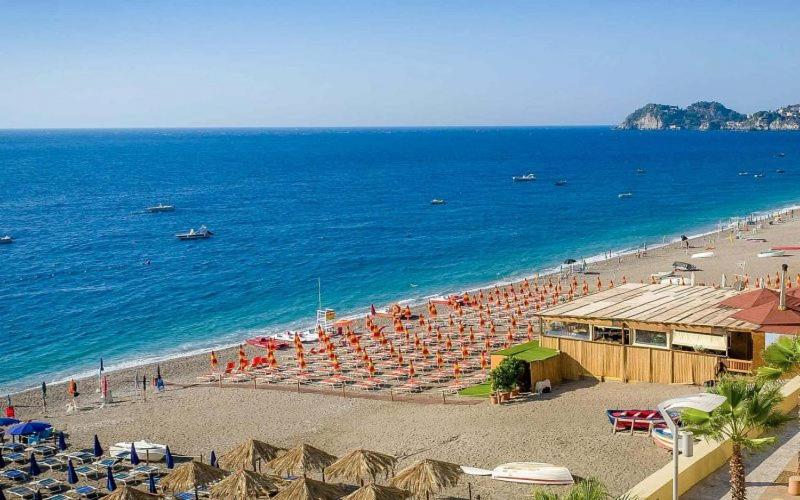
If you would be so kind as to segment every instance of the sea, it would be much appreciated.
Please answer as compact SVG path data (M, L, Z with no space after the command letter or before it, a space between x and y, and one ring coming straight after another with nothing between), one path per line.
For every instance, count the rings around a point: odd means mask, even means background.
M662 132L617 131L606 127L474 128L0 130L0 235L12 235L14 243L0 246L0 392L11 392L96 371L102 356L106 368L129 366L236 343L253 335L312 325L320 296L322 304L345 317L398 301L414 301L545 271L570 258L578 260L712 230L732 218L800 203L800 133ZM208 240L178 241L176 233L205 225L215 234ZM175 212L148 214L144 208L160 203L175 205ZM511 178L531 172L537 177L534 182L514 182Z

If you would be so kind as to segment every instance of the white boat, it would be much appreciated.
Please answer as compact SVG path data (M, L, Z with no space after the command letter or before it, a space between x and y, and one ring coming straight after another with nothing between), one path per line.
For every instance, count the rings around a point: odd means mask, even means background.
M267 335L265 336L279 341L290 342L294 342L295 336L299 337L302 343L309 343L316 342L320 339L316 332L310 330L304 331L287 330L287 331Z
M708 251L706 252L702 252L693 254L689 257L692 259L696 259L707 258L713 257L715 255L713 251Z
M497 480L531 484L562 485L571 485L574 481L572 476L568 469L564 467L558 467L551 464L530 462L514 462L497 466L492 472L492 478Z
M465 474L477 476L491 476L493 471L491 470L461 465L461 469Z
M149 207L146 208L146 211L150 213L169 212L174 211L175 207L172 205L166 205L159 203L158 205Z
M674 272L672 271L662 271L660 272L653 273L652 272L651 277L656 279L660 279L673 276Z
M641 175L646 173L646 171L645 169L640 167L639 169L638 167L636 173Z
M738 172L738 175L741 176L745 176L749 175L749 172L745 171L742 171Z
M623 192L625 193L620 193L618 194L618 198L622 199L623 198L628 198L633 196L634 195L630 192Z
M431 202L432 205L442 205L446 203L445 200L436 198L434 198Z
M512 180L516 182L526 182L535 181L536 179L535 175L532 173L527 173L527 174L520 176L514 176L513 175Z
M188 232L184 233L179 233L175 236L180 240L187 240L206 239L211 237L214 234L204 226L202 226L196 231L192 227Z
M768 251L761 252L757 254L757 257L761 258L778 257L782 257L786 254L784 250L770 250Z
M137 455L140 460L159 461L164 460L166 453L166 445L153 443L142 440L135 442L119 442L109 447L109 454L113 457L123 457L127 458L130 454L132 445L135 447Z
M567 182L567 180L563 179L556 181L555 184L557 186L566 186Z
M0 237L0 244L10 244L13 242L13 238L11 236L7 235Z
M755 178L763 178L765 174L763 173L757 173L752 176Z

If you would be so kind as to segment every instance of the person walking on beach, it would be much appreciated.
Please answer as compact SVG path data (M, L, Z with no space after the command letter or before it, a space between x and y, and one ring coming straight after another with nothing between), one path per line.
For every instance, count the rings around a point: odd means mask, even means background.
M46 384L43 380L41 386L41 390L43 409L43 413L45 413L46 415L47 409L47 400L46 402L47 388Z
M73 411L77 411L78 408L76 399L79 394L76 381L74 379L70 379L67 387L68 393L70 400L67 411L69 412Z
M5 416L8 418L15 418L15 409L12 403L10 395L7 395L7 405L5 409Z
M147 379L146 374L142 376L142 395L143 401L146 401L147 383Z

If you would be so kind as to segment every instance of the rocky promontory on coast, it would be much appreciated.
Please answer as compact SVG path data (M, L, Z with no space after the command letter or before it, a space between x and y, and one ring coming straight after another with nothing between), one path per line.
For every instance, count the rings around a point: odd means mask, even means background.
M722 130L745 131L800 131L800 104L788 105L773 111L759 111L749 115L742 114L728 108L719 102L699 101L684 108L660 104L647 104L627 116L625 120L615 128L619 130Z

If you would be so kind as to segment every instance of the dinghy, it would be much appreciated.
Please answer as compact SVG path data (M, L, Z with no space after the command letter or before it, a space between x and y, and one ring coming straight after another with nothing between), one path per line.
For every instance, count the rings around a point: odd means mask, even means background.
M706 251L708 252L704 252L696 253L691 255L690 258L695 259L705 258L709 258L714 256L714 252L712 251Z
M784 245L786 246L775 246L770 248L770 250L777 251L777 250L788 251L795 251L800 250L800 246L788 245Z
M654 427L658 425L665 425L664 419L657 410L622 410L617 409L606 411L609 421L614 427L614 431L637 430L649 431Z
M467 466L460 466L463 473L470 475L479 476L491 476L493 471L491 470Z
M767 251L761 252L757 254L757 257L762 258L777 257L781 257L785 255L785 251L783 250L771 250Z
M492 478L498 480L512 482L532 484L555 485L570 485L574 483L573 478L569 470L564 467L558 467L551 464L530 462L515 462L500 465L492 471Z

